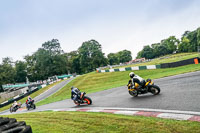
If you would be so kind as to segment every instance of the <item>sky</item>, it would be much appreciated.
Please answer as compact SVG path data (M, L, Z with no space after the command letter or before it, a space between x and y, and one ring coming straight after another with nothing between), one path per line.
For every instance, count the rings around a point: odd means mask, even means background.
M41 47L43 43L53 39L58 39L64 52L68 52L76 50L81 46L83 42L93 39L99 42L102 46L102 50L105 55L118 52L125 49L131 50L133 59L136 57L138 52L146 45L150 45L158 42L171 36L175 36L180 39L182 34L186 31L192 31L200 27L200 7L199 9L200 1L198 0L0 0L0 63L2 62L2 58L9 57L13 59L13 61L19 60L23 60L25 55L31 55Z

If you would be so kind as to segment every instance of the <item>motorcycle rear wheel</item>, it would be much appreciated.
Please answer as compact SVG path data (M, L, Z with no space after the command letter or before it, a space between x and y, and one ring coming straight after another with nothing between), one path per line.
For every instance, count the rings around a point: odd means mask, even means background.
M158 95L160 92L160 88L158 86L154 85L152 85L152 87L150 89L152 94L154 95Z
M10 113L14 112L13 111L13 107L11 105L10 109Z

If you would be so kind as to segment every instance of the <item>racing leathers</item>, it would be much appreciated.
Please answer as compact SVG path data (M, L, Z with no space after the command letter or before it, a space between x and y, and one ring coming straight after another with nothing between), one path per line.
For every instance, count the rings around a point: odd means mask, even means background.
M12 104L13 108L17 108L18 104L16 101Z
M135 83L138 83L139 85L138 89L142 89L140 88L144 87L145 83L145 80L139 76L137 75L136 75L132 78L130 78L132 79L128 81L132 83L132 87L134 88L135 87Z
M26 101L26 104L27 108L29 103L30 105L30 103L32 100L33 99L29 96Z
M71 98L72 100L80 102L80 97L81 93L79 89L77 88L73 88L71 91Z

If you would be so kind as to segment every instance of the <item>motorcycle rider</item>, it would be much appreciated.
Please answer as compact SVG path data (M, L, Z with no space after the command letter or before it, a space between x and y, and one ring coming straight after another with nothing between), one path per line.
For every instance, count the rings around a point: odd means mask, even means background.
M13 108L17 108L18 104L17 101L14 101L13 105L12 103Z
M29 95L26 101L26 106L28 106L28 104L31 104L29 103L33 100L32 99Z
M131 79L130 81L129 79L129 84L131 81L132 85L132 89L133 88L135 87L135 83L138 83L139 85L138 90L143 88L145 84L145 80L139 76L137 75L133 72L129 73L129 75Z
M80 99L81 91L79 89L72 86L71 89L71 99L78 102L79 104L81 100Z

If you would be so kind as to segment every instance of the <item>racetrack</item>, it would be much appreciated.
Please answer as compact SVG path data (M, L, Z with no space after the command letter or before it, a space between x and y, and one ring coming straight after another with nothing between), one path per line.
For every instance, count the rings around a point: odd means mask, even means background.
M72 80L74 79L74 77L67 80L64 80L64 81L60 83L55 86L54 86L43 93L34 98L35 102L38 102L48 97L56 92L67 84Z
M138 97L134 97L130 96L127 90L127 87L125 86L120 87L107 90L95 93L89 94L88 96L93 100L93 104L89 106L88 107L92 108L99 107L103 107L126 108L144 108L155 109L172 110L191 111L200 112L200 71L196 72L195 72L177 75L154 80L154 83L160 87L161 88L161 92L160 94L155 96L151 94L139 95ZM72 108L76 108L76 107L72 100L68 99L66 100L65 100L49 104L37 107L36 111L50 109L59 109ZM17 113L24 112L26 112L26 110L22 110L24 111L17 111ZM80 106L83 107L87 107L87 106ZM7 113L2 113L5 114L9 114Z

